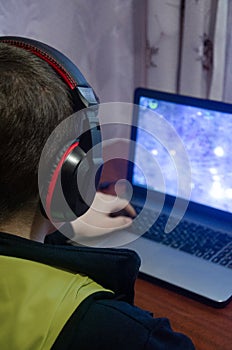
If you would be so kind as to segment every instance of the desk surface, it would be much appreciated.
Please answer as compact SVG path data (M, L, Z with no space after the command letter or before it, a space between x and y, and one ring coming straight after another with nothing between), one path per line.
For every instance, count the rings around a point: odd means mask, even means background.
M218 309L208 306L184 296L139 278L136 283L135 296L135 304L144 309L153 312L155 317L167 317L170 321L173 329L186 334L191 338L197 350L232 350L232 302L222 309Z

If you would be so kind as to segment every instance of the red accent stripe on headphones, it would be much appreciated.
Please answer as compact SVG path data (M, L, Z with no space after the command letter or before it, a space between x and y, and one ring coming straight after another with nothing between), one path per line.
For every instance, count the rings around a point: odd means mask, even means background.
M46 199L46 213L49 219L52 221L51 212L51 204L55 188L60 171L64 162L68 156L79 144L79 142L75 142L66 150L59 162L52 176L52 178L49 185L47 194Z
M39 50L36 48L31 47L30 52L34 53L34 54L48 63L63 79L72 90L77 86L77 84L68 74L61 65L58 64L56 60L47 55L46 56L44 52L37 51Z
M15 40L9 39L5 39L1 42L7 43L20 48L24 48L25 50L29 51L37 56L41 59L45 61L57 72L59 76L63 78L63 79L69 87L73 90L77 87L77 83L72 77L69 73L60 63L47 53L46 52L41 50L37 47L27 43Z

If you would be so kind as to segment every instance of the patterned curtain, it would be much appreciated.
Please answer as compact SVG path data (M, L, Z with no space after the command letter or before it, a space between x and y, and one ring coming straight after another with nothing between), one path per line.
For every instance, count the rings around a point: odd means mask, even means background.
M70 57L76 64L96 91L102 102L111 101L131 101L134 88L135 71L134 62L138 57L140 50L134 44L134 31L137 26L144 27L141 23L141 1L127 0L67 0L0 0L0 35L19 35L37 39L57 48Z
M226 45L226 62L225 66L224 83L224 89L223 100L227 102L232 103L232 1L230 0L228 2L228 15L227 24Z
M148 23L147 37L149 58L147 68L147 85L152 88L198 97L221 100L225 98L228 100L231 95L228 88L232 79L227 78L228 75L230 51L227 43L231 46L230 40L231 24L231 1L225 0L171 0L167 1L157 0L148 0L147 24Z
M102 102L113 101L132 101L134 88L140 85L160 90L213 99L232 101L232 71L230 62L232 55L232 0L96 0L48 0L0 0L0 34L7 35L21 35L37 39L45 42L64 52L76 63L98 94Z

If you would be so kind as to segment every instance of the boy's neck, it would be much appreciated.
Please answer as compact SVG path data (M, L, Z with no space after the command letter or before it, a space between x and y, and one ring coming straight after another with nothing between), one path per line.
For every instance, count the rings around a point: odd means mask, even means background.
M40 207L38 204L38 200L34 200L36 201L31 201L14 213L11 216L4 220L0 220L0 232L3 232L11 234L17 235L24 238L44 243L45 237L50 234L57 230L57 228L53 226L49 220L44 218L45 217L41 214ZM62 222L59 226L57 223L57 227L64 225Z

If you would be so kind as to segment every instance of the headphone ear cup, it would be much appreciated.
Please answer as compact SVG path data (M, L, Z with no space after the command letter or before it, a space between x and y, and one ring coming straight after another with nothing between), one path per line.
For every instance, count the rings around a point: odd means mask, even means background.
M99 182L101 174L102 162L101 158L93 158L91 152L85 153L83 149L79 145L69 154L62 167L61 174L61 179L62 189L67 202L72 211L78 217L84 214L88 210L92 203L95 197Z
M69 147L65 146L56 156L46 183L45 182L42 202L45 204L45 208L42 212L43 216L46 211L46 217L53 221L64 222L69 222L84 214L90 207L94 199L97 189L101 173L102 163L93 161L91 152L86 154L80 146L79 148L79 142L76 142Z
M81 147L78 146L70 153L64 162L62 166L61 173L61 184L63 193L67 203L72 212L78 217L84 214L89 208L91 204L86 197L86 186L83 184L88 183L89 179L88 174L90 170L90 165L86 158L86 154ZM71 221L75 219L66 211L65 211L65 217L66 221ZM82 168L84 163L84 169ZM64 213L63 207L62 212ZM81 176L79 175L81 171Z
M41 192L40 190L41 206L41 212L44 216L52 221L63 221L69 211L69 216L70 220L74 220L76 218L74 213L72 213L66 202L64 197L62 195L61 176L61 172L62 166L67 156L72 150L72 148L77 147L78 143L71 145L69 144L62 147L49 161L49 163L43 165L43 187ZM62 211L66 209L66 215ZM42 173L42 171L39 172Z

